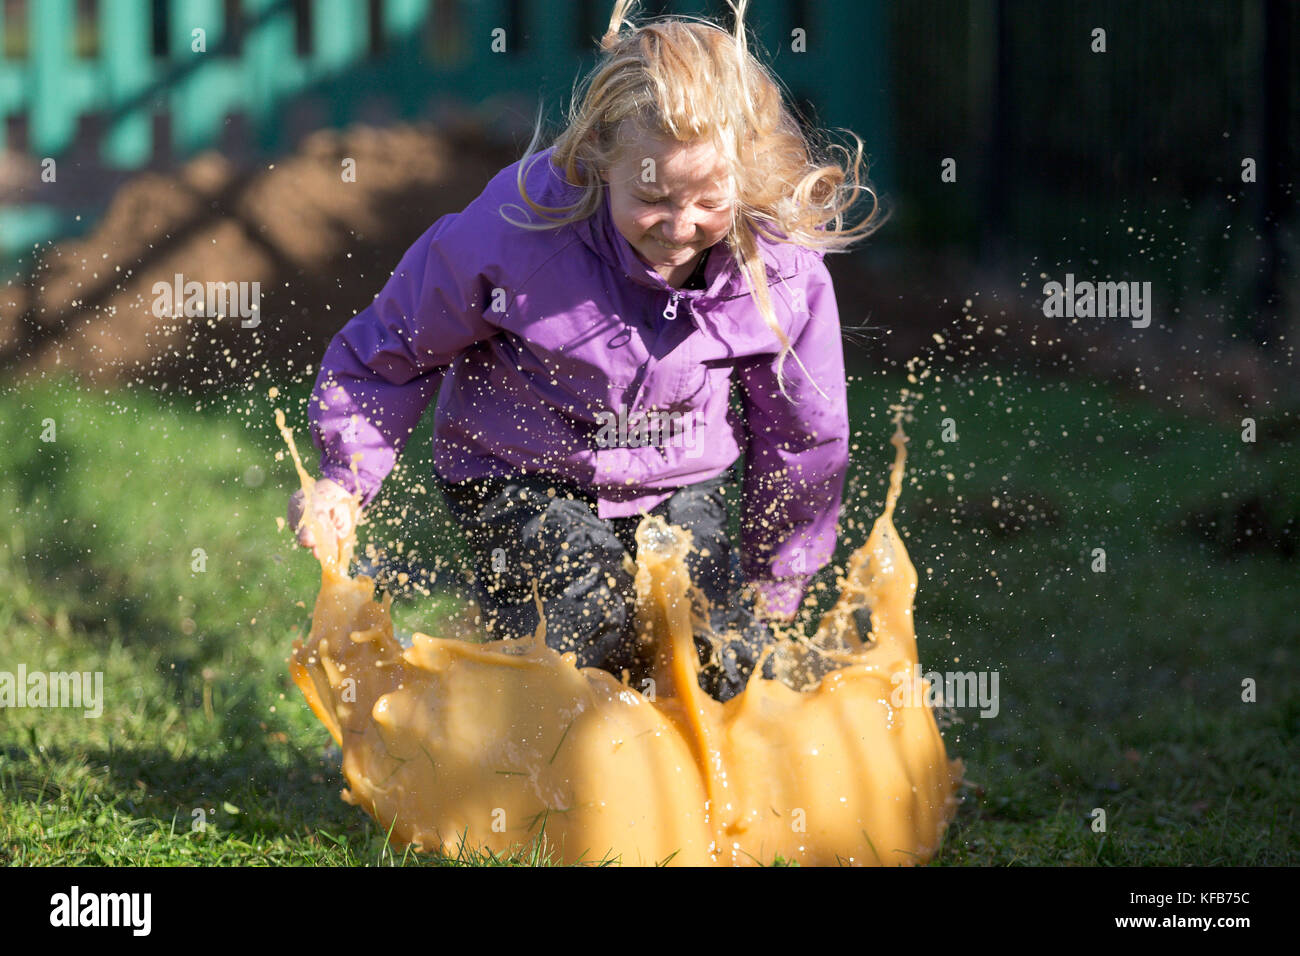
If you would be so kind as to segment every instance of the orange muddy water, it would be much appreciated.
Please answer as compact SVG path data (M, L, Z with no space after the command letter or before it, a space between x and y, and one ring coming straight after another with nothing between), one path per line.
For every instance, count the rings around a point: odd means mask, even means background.
M906 695L908 706L896 706L899 686L924 688L912 620L917 575L891 520L902 487L906 439L899 425L892 440L896 451L885 507L866 543L851 556L839 599L810 639L780 641L775 656L777 679L753 678L741 695L721 704L699 689L688 574L684 563L690 534L651 516L637 528L637 618L656 643L655 680L640 690L547 648L543 638L483 643L416 633L408 649L395 639L388 593L376 602L373 579L346 575L356 534L321 560L322 577L307 640L294 642L291 677L342 750L345 800L370 812L396 846L456 853L461 845L503 851L540 844L556 861L691 865L770 864L778 857L805 865L923 863L933 855L956 808L962 762L948 759L926 692ZM275 414L309 501L313 488L279 410ZM871 633L859 635L854 611L870 609Z

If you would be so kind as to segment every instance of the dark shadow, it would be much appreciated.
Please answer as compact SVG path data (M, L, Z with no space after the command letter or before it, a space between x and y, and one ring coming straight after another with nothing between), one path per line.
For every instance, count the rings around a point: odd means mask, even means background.
M248 740L236 754L218 758L186 756L176 759L160 748L70 750L47 744L37 760L29 751L11 746L4 749L14 793L1 791L6 801L43 805L58 802L62 791L52 781L46 764L72 760L105 770L110 792L121 796L118 808L136 818L152 818L165 827L174 823L177 834L190 831L195 818L193 810L202 809L207 822L223 834L253 840L273 840L326 830L349 841L366 842L377 833L371 817L339 800L338 791L343 782L337 757L327 757L323 739L319 750L299 750L286 741L274 753L264 740ZM311 822L303 828L286 824L286 817L300 817ZM241 811L233 815L222 809L227 802Z

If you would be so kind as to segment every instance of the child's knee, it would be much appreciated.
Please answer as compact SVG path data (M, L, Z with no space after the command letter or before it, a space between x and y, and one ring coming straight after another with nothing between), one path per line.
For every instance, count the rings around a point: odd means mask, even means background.
M617 675L623 669L635 670L638 664L635 624L635 589L630 556L608 522L599 519L586 501L557 497L546 501L522 526L508 574L500 575L497 597L504 606L496 614L498 620L513 622L516 630L526 627L534 630L540 618L519 606L541 601L547 645L562 653L574 652L579 666L601 667Z
M532 563L538 566L539 574L550 575L553 580L552 591L565 589L573 582L595 573L599 579L611 578L615 581L610 587L630 586L632 578L627 569L629 554L609 523L597 517L587 503L568 499L556 499L524 528L523 543Z
M727 599L731 575L731 547L728 531L729 515L725 497L725 484L720 478L681 488L664 503L662 512L667 522L691 530L693 546L686 559L692 579L696 585L712 602L719 603Z

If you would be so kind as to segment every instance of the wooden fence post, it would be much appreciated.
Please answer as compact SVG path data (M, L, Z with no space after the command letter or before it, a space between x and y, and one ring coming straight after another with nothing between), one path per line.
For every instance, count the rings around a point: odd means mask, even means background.
M151 156L153 145L152 98L146 99L148 87L155 73L151 50L150 12L148 0L102 0L98 27L100 31L100 55L109 125L103 147L103 158L108 164L120 168L133 168L144 164Z
M74 21L72 0L46 0L40 3L29 4L27 13L29 34L28 61L30 76L28 107L30 149L36 156L49 156L64 151L71 145L76 131L78 106L72 94L71 74L73 65L72 49ZM40 104L41 109L32 109L33 104Z
M170 100L172 146L182 157L216 140L225 96L219 76L219 48L225 33L221 0L174 0L170 19L171 36L168 40L169 74L173 78ZM204 52L196 52L193 48L196 29L204 30Z

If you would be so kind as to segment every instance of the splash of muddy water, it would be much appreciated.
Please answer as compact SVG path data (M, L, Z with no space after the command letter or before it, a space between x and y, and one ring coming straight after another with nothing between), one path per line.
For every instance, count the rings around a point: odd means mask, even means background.
M344 799L372 814L396 846L455 852L460 845L504 851L541 839L556 860L723 865L772 862L777 855L802 864L909 864L931 858L956 807L962 762L948 759L926 692L899 698L898 687L922 687L912 618L917 575L891 520L902 486L906 439L899 424L892 440L896 450L885 508L866 543L851 556L842 594L809 642L781 641L775 662L778 679L753 678L742 694L723 704L699 690L686 555L690 534L650 516L638 527L637 616L657 647L653 700L598 668L579 669L541 639L479 643L416 633L407 650L395 639L388 593L377 603L372 578L346 574L356 535L321 559L322 580L306 642L294 642L291 677L343 752ZM315 482L304 469L281 411L274 412L309 501ZM871 633L863 637L856 628L863 608L870 610Z

